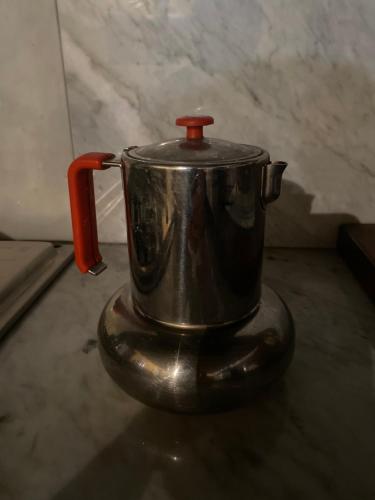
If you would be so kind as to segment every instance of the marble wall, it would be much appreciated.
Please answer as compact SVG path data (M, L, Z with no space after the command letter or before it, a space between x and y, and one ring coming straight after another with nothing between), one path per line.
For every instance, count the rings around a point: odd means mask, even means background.
M75 154L93 150L119 151L125 145L144 144L179 135L174 123L176 116L188 113L207 113L215 116L215 125L209 128L208 135L260 145L269 150L272 158L288 161L282 197L268 211L267 244L286 246L334 246L337 224L348 221L374 222L375 216L375 57L375 3L371 0L358 0L354 3L346 0L266 0L102 0L58 0L58 4ZM108 241L122 241L124 237L124 219L120 180L116 171L96 175L101 239Z
M2 0L0 22L0 137L0 238L60 240L69 240L71 235L66 177L66 170L73 155L65 88L56 6L52 0L40 0L33 2L26 0Z

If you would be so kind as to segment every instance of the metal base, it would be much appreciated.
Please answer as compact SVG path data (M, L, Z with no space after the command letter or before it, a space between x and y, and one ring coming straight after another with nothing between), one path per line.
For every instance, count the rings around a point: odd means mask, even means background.
M278 379L283 373L291 361L294 348L294 328L292 318L286 305L272 289L263 285L261 303L258 311L254 317L223 328L206 329L191 331L168 328L139 316L134 310L127 285L117 291L107 304L100 319L98 331L101 356L107 372L128 394L148 405L172 411L192 413L223 410L243 404L263 387Z

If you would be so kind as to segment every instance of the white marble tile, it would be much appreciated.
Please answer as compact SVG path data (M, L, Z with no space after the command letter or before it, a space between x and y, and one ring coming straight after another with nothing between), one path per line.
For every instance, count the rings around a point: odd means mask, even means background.
M93 150L119 151L124 145L143 144L181 134L174 126L175 117L183 113L202 112L212 114L216 120L207 135L261 145L270 151L272 158L289 161L283 195L269 210L267 242L273 245L334 245L337 224L356 218L364 222L373 221L375 212L375 177L373 132L375 128L375 66L373 54L375 49L375 3L371 0L318 2L239 0L186 1L178 0L107 0L100 2L89 0L58 0L75 154ZM98 191L106 196L115 207L108 207L105 196L99 209L101 221L100 232L104 240L121 241L123 237L123 210L117 172L106 172L97 179Z
M70 240L71 236L66 177L66 169L72 157L72 148L65 89L63 68L55 2L48 0L33 2L26 0L3 0L1 5L0 56L1 75L0 82L0 127L1 131L0 158L0 233L16 239Z

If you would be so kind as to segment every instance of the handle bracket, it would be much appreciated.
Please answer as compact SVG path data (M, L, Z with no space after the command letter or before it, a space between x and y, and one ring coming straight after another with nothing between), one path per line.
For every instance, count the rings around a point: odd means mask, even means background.
M102 261L89 268L88 271L88 273L94 276L97 276L103 272L107 267L107 265Z
M113 158L108 160L104 160L102 163L103 169L109 168L110 167L114 167L121 168L122 164L121 160L121 156L114 156Z

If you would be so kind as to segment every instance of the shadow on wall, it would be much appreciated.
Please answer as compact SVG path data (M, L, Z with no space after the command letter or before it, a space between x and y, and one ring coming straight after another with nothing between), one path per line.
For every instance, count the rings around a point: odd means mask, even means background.
M282 191L279 199L267 207L265 245L269 247L335 247L337 238L338 228L341 224L358 222L358 219L352 215L344 213L311 214L311 210L314 197L312 194L306 193L302 187L292 181L284 180L282 184Z
M0 241L8 241L13 239L7 235L7 234L0 231Z

